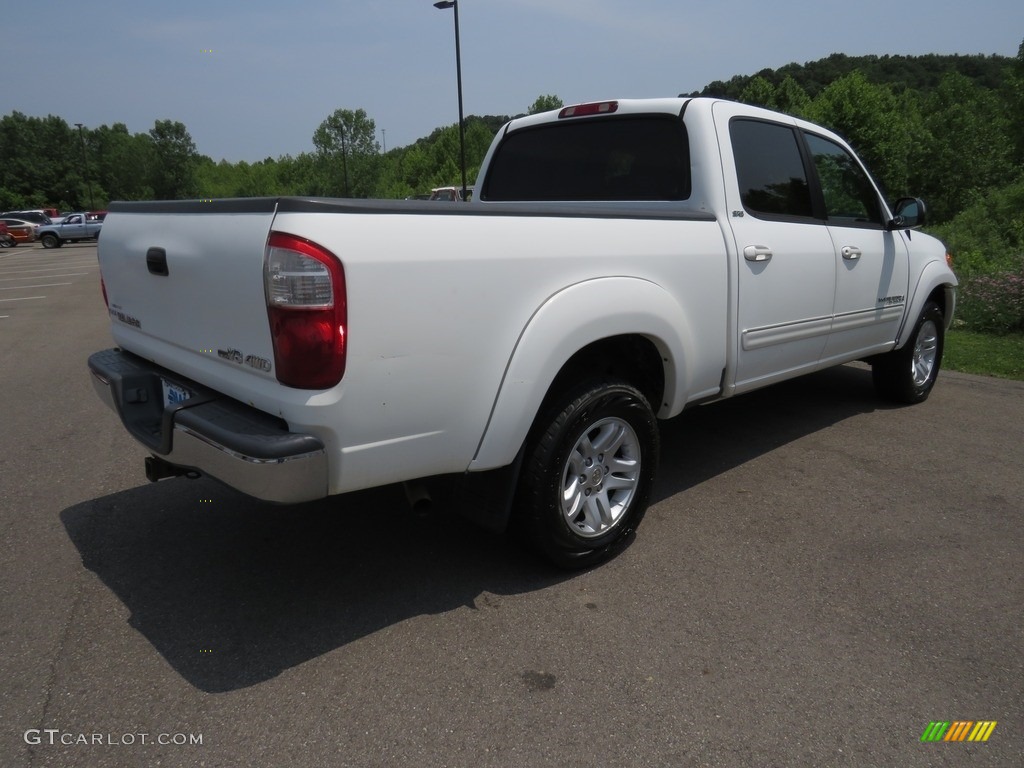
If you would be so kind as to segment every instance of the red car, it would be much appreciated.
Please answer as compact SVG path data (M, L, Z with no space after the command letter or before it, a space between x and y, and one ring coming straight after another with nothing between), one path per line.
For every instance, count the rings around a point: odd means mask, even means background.
M0 220L7 229L7 233L15 239L19 243L25 242L30 243L36 241L36 226L30 222L11 218L4 218Z

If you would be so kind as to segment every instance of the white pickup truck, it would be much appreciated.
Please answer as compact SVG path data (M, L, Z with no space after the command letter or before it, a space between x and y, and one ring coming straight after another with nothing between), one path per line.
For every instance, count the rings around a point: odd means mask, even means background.
M890 206L850 148L834 133L792 117L714 98L593 102L513 120L499 131L485 159L472 202L448 207L425 202L279 198L111 204L98 250L115 347L88 360L96 390L149 452L146 475L152 480L203 472L257 498L291 504L402 481L415 490L439 478L454 479L462 511L496 530L513 520L542 555L562 567L587 567L613 554L645 514L659 458L658 422L692 407L848 361L869 360L879 394L906 403L923 401L936 380L958 285L941 242L912 230L924 223L924 203L908 197Z

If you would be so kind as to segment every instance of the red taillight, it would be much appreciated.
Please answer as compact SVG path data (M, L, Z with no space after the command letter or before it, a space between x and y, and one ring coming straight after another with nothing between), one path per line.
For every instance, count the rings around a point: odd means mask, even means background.
M616 112L618 108L618 101L608 101L606 102L598 102L571 106L563 108L559 113L558 118L579 117L588 116L598 114L610 114Z
M277 380L288 386L306 389L324 389L336 386L345 372L347 311L344 271L337 257L313 242L288 234L275 232L270 235L266 251L264 270L268 315L273 343Z

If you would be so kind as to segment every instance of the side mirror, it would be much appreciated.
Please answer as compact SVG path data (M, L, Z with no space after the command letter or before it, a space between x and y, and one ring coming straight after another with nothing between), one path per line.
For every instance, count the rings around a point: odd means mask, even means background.
M912 198L906 197L896 201L893 212L893 217L888 226L889 231L900 229L917 229L926 223L927 211L924 201L919 198Z

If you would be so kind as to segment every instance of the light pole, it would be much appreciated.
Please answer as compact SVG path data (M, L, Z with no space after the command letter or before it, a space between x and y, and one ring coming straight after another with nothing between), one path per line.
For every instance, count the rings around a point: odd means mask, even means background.
M77 123L74 125L79 129L83 158L83 173L85 176L89 187L90 205L92 210L96 210L91 179L88 175L86 148L84 140L83 127L83 123Z
M345 139L345 128L342 124L340 133L342 152L343 169L345 189L345 196L346 198L350 197L349 182L349 176L347 166L347 153Z
M434 3L434 7L442 10L452 8L454 12L457 76L459 119L461 172L462 180L462 201L467 200L466 164L465 157L465 126L463 108L460 37L460 30L458 10L458 0L443 0Z

